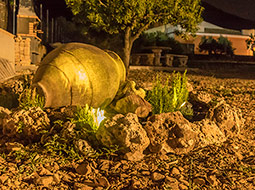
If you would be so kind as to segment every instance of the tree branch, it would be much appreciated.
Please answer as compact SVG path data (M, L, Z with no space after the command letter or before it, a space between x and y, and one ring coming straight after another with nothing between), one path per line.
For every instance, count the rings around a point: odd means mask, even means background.
M139 37L144 30L145 30L150 26L151 22L149 22L146 24L138 30L136 34L132 37L131 38L130 40L132 44L138 37L139 39Z
M99 2L102 6L107 7L101 0L99 0Z

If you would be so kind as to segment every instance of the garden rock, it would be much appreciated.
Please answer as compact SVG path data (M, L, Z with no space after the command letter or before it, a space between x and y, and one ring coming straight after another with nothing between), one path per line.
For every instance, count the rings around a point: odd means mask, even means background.
M193 149L195 145L197 138L197 134L192 128L193 124L184 118L180 111L176 111L178 112L173 112L158 114L148 118L147 124L144 127L147 133L150 140L150 144L149 149L153 152L163 152L167 153L172 152L178 154L186 153Z
M194 128L193 129L197 132L198 136L198 138L197 145L203 147L204 147L211 144L219 144L223 143L227 139L225 135L216 124L215 122L208 119L204 119L202 120L194 123L196 124Z
M87 175L91 174L92 170L88 162L83 162L85 163L82 163L77 167L75 169L78 174L83 175Z
M121 114L134 113L139 117L147 117L150 112L152 111L152 107L150 103L144 99L146 94L144 90L141 88L137 89L135 88L136 84L134 81L127 81L119 90L113 102L110 106L110 108L114 110L116 112Z
M30 141L39 141L41 136L41 131L46 130L49 125L50 121L47 116L47 115L41 108L37 107L33 107L26 110L19 110L15 112L14 112L3 119L3 134L9 136L9 137L24 138L29 140Z
M144 99L142 98L138 95L134 94L131 94L117 101L115 106L114 109L116 111L119 113L124 114L130 113L134 113L139 117L147 117L151 111L152 109L152 108L151 104Z
M0 129L3 124L3 119L7 116L11 114L11 111L8 109L0 106Z
M126 116L119 114L116 115L110 119L105 121L105 124L100 126L97 132L96 136L99 141L105 146L110 148L113 145L118 145L120 149L120 152L124 153L126 158L129 160L139 160L143 158L143 152L148 146L150 142L145 130L142 127L138 120L138 119L137 115L130 113L129 112Z
M168 130L167 125L164 124L166 119L163 115L165 114L156 114L158 115L154 115L148 118L148 120L144 128L145 129L150 140L149 150L152 152L156 153L161 151L163 148L163 146L168 147L168 146L166 143L166 142L168 138Z
M191 91L189 95L190 99L192 99L192 100L201 104L207 104L211 102L212 98L210 94L204 91Z
M96 154L96 152L92 147L86 140L82 139L76 139L78 140L74 140L73 142L76 149L77 150L82 154L86 156L91 156Z
M216 122L216 123L219 127L227 136L233 133L239 133L241 127L244 123L244 118L243 120L241 110L231 106L223 101L219 103L216 106L210 109L207 117L211 120Z

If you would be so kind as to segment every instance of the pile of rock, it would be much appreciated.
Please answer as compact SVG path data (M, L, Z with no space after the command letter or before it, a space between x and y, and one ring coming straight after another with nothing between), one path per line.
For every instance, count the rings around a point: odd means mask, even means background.
M222 144L229 136L239 132L244 121L241 114L240 110L230 106L223 101L220 102L216 105L212 106L208 100L208 96L204 94L195 101L200 101L208 107L210 107L208 112L203 120L192 122L188 121L179 111L167 113L158 114L146 117L151 107L142 102L142 108L147 108L137 114L136 114L139 105L135 100L135 107L129 106L134 102L130 99L121 98L116 102L124 100L121 105L128 105L135 113L129 113L117 114L104 121L104 125L100 125L99 129L96 134L96 139L104 146L110 148L116 144L119 148L119 152L123 154L126 159L134 161L141 160L144 156L144 152L149 153L154 153L165 154L169 153L180 154L186 154L195 148L202 147L212 144ZM12 113L7 110L2 108L0 111L0 124L3 134L10 137L14 137L20 139L24 138L33 141L40 141L42 131L49 129L50 122L47 113L39 108L31 108L28 110L19 110ZM80 140L72 141L80 152L86 156L88 152L93 152L93 148L84 139ZM60 133L65 139L73 139L73 131L76 125L69 122L65 122ZM136 93L125 93L129 96L139 96ZM203 101L201 97L206 97L207 101ZM117 108L117 106L112 108ZM145 115L141 113L146 113Z
M9 137L13 137L20 140L27 140L27 142L40 141L41 136L41 132L48 129L50 121L47 115L41 108L37 107L33 107L26 110L19 110L12 113L5 109L1 108L0 112L2 116L0 120L0 124L2 124L2 131L3 135L5 135Z
M105 122L105 125L100 127L97 133L97 138L104 146L109 147L112 145L119 145L121 152L124 153L126 158L133 161L142 159L144 155L144 151L147 150L151 153L157 153L164 154L168 153L183 154L187 153L195 148L204 147L211 144L222 144L228 137L234 133L238 133L244 121L241 114L240 110L237 109L230 106L224 102L221 102L210 109L206 117L200 121L191 122L184 118L180 111L174 112L158 114L148 117L146 122L140 123L136 114L129 113L125 116L121 114L116 115Z

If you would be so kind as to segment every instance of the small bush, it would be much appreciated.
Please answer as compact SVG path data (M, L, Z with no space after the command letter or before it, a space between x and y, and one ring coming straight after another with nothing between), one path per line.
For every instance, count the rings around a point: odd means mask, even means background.
M143 47L148 46L158 46L171 47L171 51L170 49L169 52L178 54L182 54L184 51L180 43L173 38L168 36L168 34L161 32L155 32L153 33L143 33L134 43L133 48L133 52L139 52L144 51L143 48Z
M83 129L88 132L91 132L96 133L99 127L99 123L98 119L99 117L103 117L102 114L99 109L95 110L94 110L86 104L84 107L77 107L77 110L75 114L74 113L74 117L71 121L76 124L77 128L82 129Z
M24 91L20 94L19 99L19 107L23 109L27 109L26 110L30 108L31 107L39 107L43 109L45 101L44 102L44 98L39 96L36 92L36 88L30 89L32 88L26 88L28 89L24 89Z
M53 155L66 156L67 159L79 159L80 157L79 153L78 152L74 146L73 143L72 139L68 139L60 136L61 135L55 134L52 138L48 140L48 142L43 145L46 148L47 152L51 153Z
M171 80L168 79L165 84L162 84L162 82L158 75L157 77L152 90L148 92L148 94L146 98L151 104L153 108L153 114L157 114L161 113L172 112L180 110L183 105L187 102L188 96L187 84L186 71L185 71L182 77L180 73L173 73L172 76Z
M96 120L99 118L103 118L102 113L99 109L94 109L86 104L85 106L81 107L79 106L74 114L74 118L70 118L71 123L75 124L73 128L71 126L70 130L66 128L63 133L63 123L60 119L54 122L54 127L55 129L59 128L59 132L55 133L56 134L46 133L45 142L43 146L45 147L47 151L53 155L58 155L62 156L62 155L66 156L66 159L70 160L75 159L79 159L84 156L95 157L104 156L108 156L113 155L113 153L117 151L117 147L113 147L109 149L98 147L99 143L96 138L95 135L100 125L100 121ZM77 144L80 140L84 140L88 142L94 149L81 151L77 146Z
M199 51L202 52L208 52L209 55L215 54L214 55L218 54L223 55L223 54L231 56L235 55L234 54L234 50L235 50L232 46L232 42L230 41L226 38L222 36L220 36L217 40L212 37L211 36L207 38L204 36L203 36L200 43L199 44Z

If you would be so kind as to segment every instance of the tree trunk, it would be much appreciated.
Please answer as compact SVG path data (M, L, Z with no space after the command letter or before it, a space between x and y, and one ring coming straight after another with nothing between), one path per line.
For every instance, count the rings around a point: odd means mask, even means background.
M131 32L131 28L129 27L127 27L125 31L124 44L124 50L123 48L124 56L124 61L123 59L126 69L128 75L128 71L130 62L130 56L133 44L136 39L138 39L142 32L147 28L148 28L151 22L149 22L146 24L137 31L135 35L132 36Z
M133 43L132 43L131 39L131 35L130 28L128 27L125 32L124 43L123 55L124 55L123 59L126 69L127 72L129 68L130 59L130 56Z

